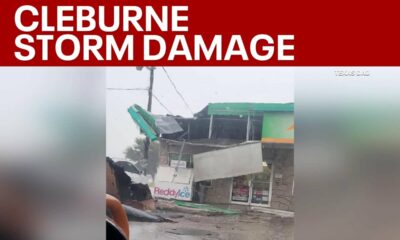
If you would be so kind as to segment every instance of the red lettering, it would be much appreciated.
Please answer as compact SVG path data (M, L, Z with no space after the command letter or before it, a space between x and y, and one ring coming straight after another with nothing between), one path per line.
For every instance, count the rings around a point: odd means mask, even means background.
M161 196L171 196L176 197L178 193L176 190L168 188L166 189L162 189L158 187L155 187L154 189L154 193Z

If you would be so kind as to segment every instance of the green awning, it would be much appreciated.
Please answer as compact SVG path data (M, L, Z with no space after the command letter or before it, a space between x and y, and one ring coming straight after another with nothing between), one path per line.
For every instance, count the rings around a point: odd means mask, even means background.
M152 141L158 140L157 139L157 133L155 129L155 123L152 127L152 123L156 122L151 120L151 119L155 119L143 109L137 105L135 105L128 108L128 112L137 125L138 125L143 133ZM146 112L146 114L143 113Z
M158 132L157 129L156 122L154 116L150 113L138 105L136 104L134 104L134 106L137 110L138 112L142 117L151 127L151 128L157 132Z
M144 134L152 141L157 140L157 136L160 134L172 134L183 131L181 127L174 118L169 116L155 115L147 111L138 105L135 104L127 109L132 118L139 127Z
M232 115L258 115L263 116L265 112L294 112L294 103L210 103L208 106L208 115Z

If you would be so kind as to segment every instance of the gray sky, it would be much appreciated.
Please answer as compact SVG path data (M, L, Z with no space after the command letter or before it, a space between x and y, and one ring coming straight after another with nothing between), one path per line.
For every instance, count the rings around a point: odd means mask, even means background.
M179 90L183 95L194 114L204 108L208 103L223 102L294 102L294 69L285 67L276 68L268 67L166 67L167 71ZM127 112L127 108L135 103L147 107L147 92L138 90L132 91L117 91L107 90L106 100L107 104L107 155L114 157L123 157L125 148L133 143L135 138L140 136L139 130ZM130 68L123 67L119 68L106 68L107 88L147 88L149 84L149 72L146 68L139 72L135 67ZM173 114L189 117L191 114L168 80L162 68L158 67L155 71L154 94ZM152 113L163 114L169 113L154 99Z

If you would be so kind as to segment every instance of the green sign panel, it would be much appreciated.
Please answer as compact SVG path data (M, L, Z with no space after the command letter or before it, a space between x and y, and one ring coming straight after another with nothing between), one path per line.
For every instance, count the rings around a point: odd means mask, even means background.
M271 112L269 113L265 113L263 119L262 138L262 142L269 143L294 143L294 116L293 112Z

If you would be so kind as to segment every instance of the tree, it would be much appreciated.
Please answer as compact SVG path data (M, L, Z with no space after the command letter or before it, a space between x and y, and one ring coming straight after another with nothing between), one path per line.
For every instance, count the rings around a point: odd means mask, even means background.
M145 169L147 173L154 175L158 166L159 160L158 156L159 150L159 143L157 142L151 142L149 148L149 159L144 159L144 152L145 138L137 138L136 137L135 142L132 146L128 146L125 151L125 157L130 160L139 161L140 165Z

